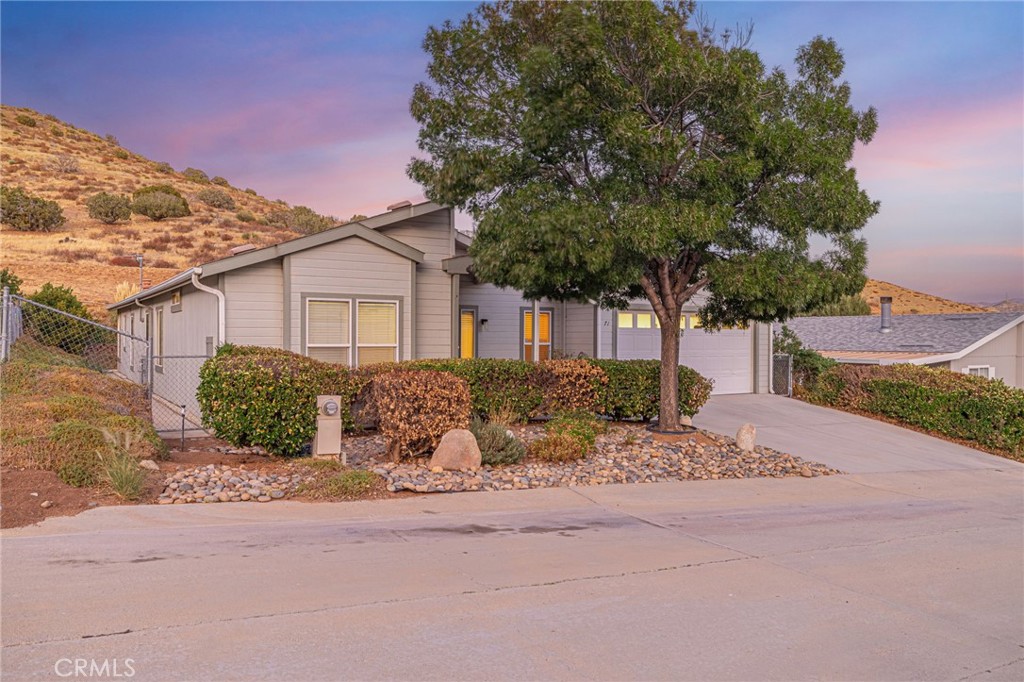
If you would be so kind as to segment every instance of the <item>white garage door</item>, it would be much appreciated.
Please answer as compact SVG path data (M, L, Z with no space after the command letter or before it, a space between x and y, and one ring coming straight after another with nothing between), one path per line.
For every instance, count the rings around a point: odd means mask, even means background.
M697 316L686 316L686 329L681 331L680 352L680 364L690 367L706 377L714 379L714 394L751 393L753 389L752 372L752 331L748 329L733 329L710 333L701 329ZM638 311L623 311L618 313L617 358L622 359L660 359L660 331L653 313Z

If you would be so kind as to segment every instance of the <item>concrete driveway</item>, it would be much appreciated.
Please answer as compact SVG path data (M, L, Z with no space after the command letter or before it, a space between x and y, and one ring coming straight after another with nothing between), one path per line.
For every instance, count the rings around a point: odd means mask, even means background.
M2 534L2 679L61 679L74 659L132 667L135 680L230 679L330 680L335 679L1002 679L1024 679L1024 469L1015 463L947 445L918 434L773 397L715 398L696 421L730 432L744 420L760 425L761 440L777 447L795 437L794 454L822 453L818 460L862 473L812 479L710 481L416 497L386 502L315 505L296 503L107 508ZM796 416L806 420L803 439L781 425Z

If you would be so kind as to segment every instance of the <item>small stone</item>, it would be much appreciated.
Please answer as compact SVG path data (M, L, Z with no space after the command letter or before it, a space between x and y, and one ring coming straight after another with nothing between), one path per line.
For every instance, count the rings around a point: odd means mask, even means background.
M286 495L283 491L279 490L274 490L270 492L270 497L274 499L278 499L282 498Z
M258 502L270 502L272 498L270 496L266 495L260 495L257 499Z
M813 473L810 468L806 467L802 467L800 471L801 476L806 477L813 477Z
M241 501L248 501L252 499L251 495L248 493L242 493L240 497Z
M145 460L141 460L139 463L140 468L155 471L159 471L159 466L152 460L147 459Z
M439 466L432 466L430 470L431 472L436 474L443 473L444 469L443 467Z
M34 497L38 497L40 493L36 492L30 492L29 495Z
M48 500L42 502L40 506L45 509L51 508L54 504L52 501Z
M171 504L175 502L176 502L176 500L168 497L166 498L161 498L158 500L158 504Z
M746 452L752 452L754 447L756 432L756 427L750 423L745 423L738 429L736 437L736 444L739 449Z

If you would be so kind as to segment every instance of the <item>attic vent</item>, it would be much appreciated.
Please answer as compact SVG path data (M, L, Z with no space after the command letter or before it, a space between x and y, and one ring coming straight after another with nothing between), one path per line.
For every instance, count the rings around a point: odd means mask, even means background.
M407 207L412 205L410 201L404 200L387 206L387 210L391 211Z
M245 244L229 249L232 256L236 255L257 249L253 244Z

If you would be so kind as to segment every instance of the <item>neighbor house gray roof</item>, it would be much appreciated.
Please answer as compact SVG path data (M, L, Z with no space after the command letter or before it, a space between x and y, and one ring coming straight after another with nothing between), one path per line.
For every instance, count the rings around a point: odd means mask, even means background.
M894 354L911 354L918 356L919 360L938 361L935 356L959 355L966 352L1024 321L1024 316L1019 313L962 313L927 315L900 315L892 317L891 332L881 333L880 316L803 317L790 319L786 324L800 339L804 346L821 352L834 351L841 352L846 357L851 357L860 352L867 354L885 353Z

